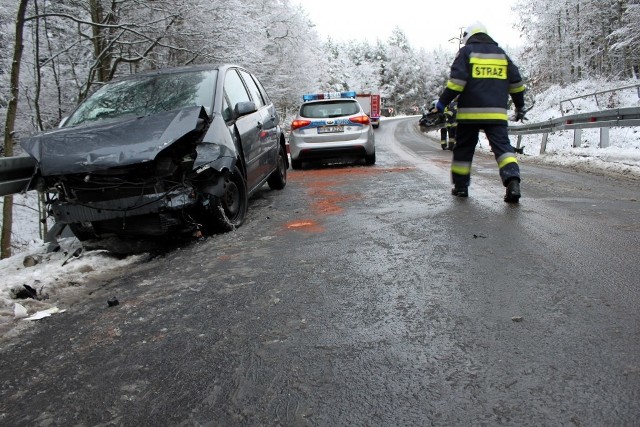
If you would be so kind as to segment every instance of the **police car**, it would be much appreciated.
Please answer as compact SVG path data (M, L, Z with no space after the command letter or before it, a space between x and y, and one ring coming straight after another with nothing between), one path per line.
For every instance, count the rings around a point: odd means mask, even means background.
M355 92L335 92L304 95L302 104L298 114L291 124L291 132L289 138L292 169L300 169L304 161L325 160L363 159L367 165L375 164L375 140L373 128L370 119L357 101Z

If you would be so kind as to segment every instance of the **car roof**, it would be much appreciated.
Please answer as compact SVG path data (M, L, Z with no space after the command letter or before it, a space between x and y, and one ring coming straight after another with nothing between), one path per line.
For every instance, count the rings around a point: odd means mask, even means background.
M133 79L144 76L163 75L192 72L197 71L219 70L222 71L233 67L242 69L243 67L233 64L219 63L221 64L204 64L187 66L162 68L153 70L146 70L134 74L119 76L111 81L120 81Z

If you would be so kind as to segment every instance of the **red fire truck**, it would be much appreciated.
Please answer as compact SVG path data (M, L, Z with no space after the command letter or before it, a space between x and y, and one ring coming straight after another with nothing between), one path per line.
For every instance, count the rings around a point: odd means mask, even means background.
M367 93L357 93L356 98L359 103L362 107L365 112L370 118L373 128L378 128L380 123L381 99L379 94Z

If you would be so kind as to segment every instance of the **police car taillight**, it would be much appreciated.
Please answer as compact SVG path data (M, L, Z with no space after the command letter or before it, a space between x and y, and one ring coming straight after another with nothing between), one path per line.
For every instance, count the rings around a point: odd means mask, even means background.
M349 118L349 119L351 122L363 125L369 125L370 123L370 118L366 115L360 115L358 116Z
M355 91L345 91L343 92L330 92L311 94L307 94L303 95L303 101L305 102L315 100L331 99L342 98L355 98L356 96Z
M311 124L311 121L307 120L299 120L297 119L292 121L291 128L292 131L297 129L305 127Z

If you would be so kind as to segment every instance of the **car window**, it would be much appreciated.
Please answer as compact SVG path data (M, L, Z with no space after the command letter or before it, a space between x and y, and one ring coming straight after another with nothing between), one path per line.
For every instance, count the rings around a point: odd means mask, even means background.
M257 78L258 77L252 76L254 80L255 83L259 89L262 96L264 100L265 104L270 104L271 102L269 97L266 91L263 86Z
M245 83L248 88L252 98L255 103L257 108L259 108L265 105L265 103L259 90L253 79L250 74L242 70L238 70L243 78Z
M358 113L360 109L356 101L352 100L347 100L343 101L321 102L314 103L303 104L301 108L300 114L302 117L313 118L329 118L352 115Z
M83 123L115 118L132 115L139 116L145 116L175 109L193 106L204 106L208 113L212 112L212 107L217 70L187 72L147 75L142 75L132 78L107 84L84 101L69 118L63 126L71 126Z
M246 89L244 84L241 79L236 70L229 70L227 73L225 78L224 89L229 99L231 109L233 109L237 103L242 102L247 102L251 101L250 97Z

